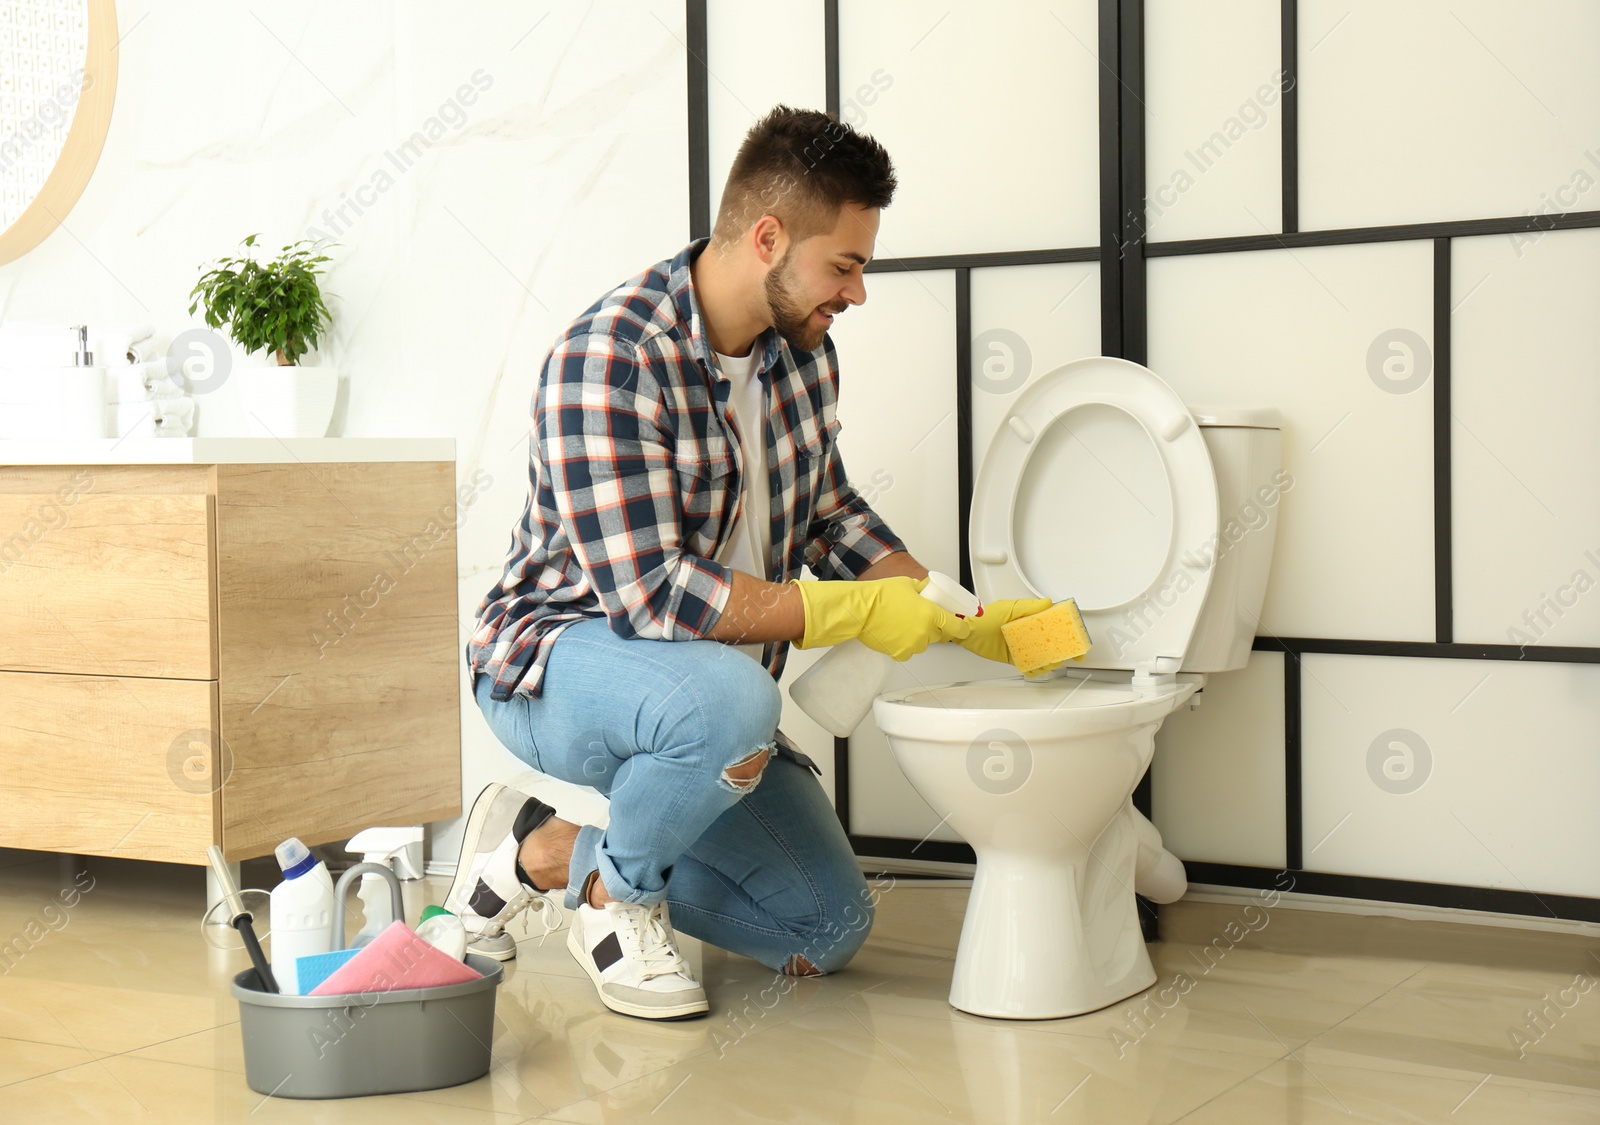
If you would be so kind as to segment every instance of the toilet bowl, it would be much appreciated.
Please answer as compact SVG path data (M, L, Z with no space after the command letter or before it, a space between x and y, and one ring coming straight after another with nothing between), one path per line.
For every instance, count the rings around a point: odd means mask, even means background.
M903 772L934 811L971 844L978 862L956 957L950 1003L965 1012L1000 1018L1061 1018L1109 1006L1150 986L1156 978L1141 936L1135 886L1164 902L1183 893L1182 864L1162 848L1158 831L1132 805L1131 794L1151 762L1156 731L1169 713L1198 696L1208 674L1244 666L1266 589L1280 480L1278 414L1273 409L1189 407L1151 371L1127 361L1097 356L1067 364L1036 381L1014 402L991 442L975 484L969 535L974 584L983 601L1021 597L1076 598L1093 643L1085 658L1038 679L1010 676L895 691L874 700L874 716ZM1244 535L1225 534L1247 510Z

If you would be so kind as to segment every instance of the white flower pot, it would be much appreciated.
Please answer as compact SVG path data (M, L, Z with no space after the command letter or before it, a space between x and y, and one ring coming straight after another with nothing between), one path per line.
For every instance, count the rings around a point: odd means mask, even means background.
M274 366L237 368L232 377L237 380L239 397L252 433L260 437L297 438L320 438L326 435L334 411L338 388L338 370L330 366Z

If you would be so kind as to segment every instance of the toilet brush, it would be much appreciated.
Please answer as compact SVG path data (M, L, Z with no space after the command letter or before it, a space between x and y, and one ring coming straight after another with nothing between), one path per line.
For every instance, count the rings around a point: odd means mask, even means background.
M242 899L225 862L221 848L215 844L207 847L207 856L216 877L230 916L228 922L239 932L265 992L279 993L278 985L253 929L253 915L244 908Z

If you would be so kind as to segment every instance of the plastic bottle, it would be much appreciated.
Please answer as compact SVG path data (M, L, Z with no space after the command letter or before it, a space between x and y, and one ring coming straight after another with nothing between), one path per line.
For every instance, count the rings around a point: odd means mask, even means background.
M416 932L418 937L458 960L465 960L467 937L464 925L458 917L440 906L431 905L423 910Z
M294 963L300 957L332 951L332 926L334 907L333 883L325 865L316 859L299 839L291 837L276 847L275 854L285 879L270 892L271 967L283 995L300 995Z
M871 648L858 640L849 640L835 646L789 687L789 695L806 714L836 737L848 737L867 714L875 697L880 694L896 661L892 657ZM929 580L921 595L950 612L964 617L979 616L982 611L978 598L947 575L930 571Z
M423 832L420 826L406 827L376 827L364 830L350 839L345 850L354 854L360 854L363 862L379 864L394 870L400 879L417 879L422 875L417 860L421 852ZM360 948L369 943L394 921L390 888L382 875L367 873L362 875L357 894L362 905L364 924L351 942L351 948Z

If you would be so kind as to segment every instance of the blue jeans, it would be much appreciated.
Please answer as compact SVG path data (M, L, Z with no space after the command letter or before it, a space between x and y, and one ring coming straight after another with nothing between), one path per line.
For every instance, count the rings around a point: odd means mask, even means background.
M621 639L600 618L569 626L554 643L538 699L519 694L502 703L490 699L492 677L478 676L474 695L493 732L512 753L539 772L597 790L610 798L609 827L582 826L573 851L565 903L574 909L588 874L596 869L608 892L618 900L645 904L667 900L676 929L779 970L790 969L797 954L825 973L842 967L863 944L873 921L875 903L845 834L815 775L774 740L782 701L778 687L764 667L720 642ZM723 772L764 748L769 755L754 785L730 780Z

